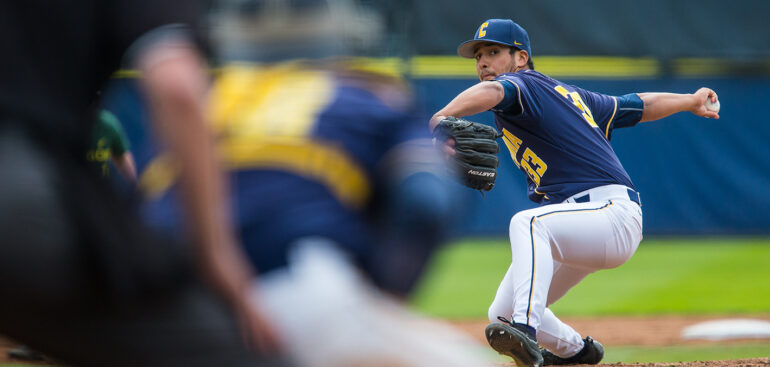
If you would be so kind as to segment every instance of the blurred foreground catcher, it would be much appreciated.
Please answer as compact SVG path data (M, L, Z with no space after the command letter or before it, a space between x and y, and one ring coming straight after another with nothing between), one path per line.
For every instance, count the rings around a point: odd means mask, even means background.
M222 301L189 272L186 255L161 242L144 229L132 207L111 190L83 158L92 129L96 93L121 63L140 70L159 134L179 159L185 212L192 220L196 248L206 275L248 328L253 338L267 345L271 339L255 309L247 306L242 290L250 279L248 269L239 262L224 208L224 192L203 115L203 98L207 85L205 68L196 46L196 25L202 9L195 1L119 1L76 0L64 2L34 0L0 3L0 48L9 51L0 58L0 267L0 332L67 364L81 366L262 366L246 352L235 324Z

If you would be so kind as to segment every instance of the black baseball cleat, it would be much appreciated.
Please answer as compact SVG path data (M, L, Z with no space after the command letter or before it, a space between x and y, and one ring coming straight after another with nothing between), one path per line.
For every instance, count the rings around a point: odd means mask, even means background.
M543 365L543 358L536 342L525 325L518 324L509 322L503 318L499 319L505 323L494 323L490 324L486 327L485 334L488 342L493 349L499 353L510 357L514 359L518 367L539 367Z
M595 341L588 335L584 340L584 347L575 355L568 358L562 358L544 349L542 350L543 366L556 365L566 365L589 364L598 364L602 359L604 355L604 348L600 343Z

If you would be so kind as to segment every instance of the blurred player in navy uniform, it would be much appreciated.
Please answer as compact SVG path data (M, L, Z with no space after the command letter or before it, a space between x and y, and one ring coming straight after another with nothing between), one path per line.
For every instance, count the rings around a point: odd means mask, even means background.
M441 176L445 169L424 125L426 117L416 110L408 84L395 72L373 72L369 61L341 56L376 49L383 31L378 13L353 1L308 1L295 8L285 1L223 1L213 17L214 45L223 63L213 88L211 109L220 152L230 168L235 218L249 260L261 274L252 293L255 303L265 308L280 332L285 348L300 366L452 366L485 365L471 351L475 342L445 325L439 325L411 314L399 301L408 295L433 251L443 239L449 222L452 196ZM167 229L181 225L172 196L163 193L171 164L162 153L141 174L140 187L156 200L148 204L149 221Z
M642 238L642 218L640 197L609 143L613 129L633 126L639 122L657 120L677 112L689 111L701 117L718 118L718 113L707 110L704 104L708 99L716 103L717 93L704 87L692 94L652 93L635 93L617 97L599 94L566 84L535 71L528 34L521 26L508 19L490 19L481 24L472 39L460 45L458 51L459 56L476 59L476 70L481 82L462 92L431 119L431 129L446 116L462 117L490 110L494 112L495 122L514 162L526 174L529 198L543 206L517 213L511 220L510 232L513 260L489 309L490 324L486 331L487 339L494 349L524 365L596 364L603 358L603 346L589 337L582 339L580 334L562 322L547 307L593 271L620 266L632 256ZM547 349L539 352L538 343Z
M141 225L135 211L106 185L84 158L93 125L97 92L120 65L140 70L159 134L179 163L185 213L191 218L197 256L203 272L247 328L254 346L266 350L278 348L268 326L243 293L251 286L250 269L238 254L224 202L224 188L203 114L203 100L208 83L195 29L205 7L196 1L103 1L81 0L58 2L32 0L0 3L0 47L7 52L0 61L0 260L0 332L69 365L88 366L247 366L260 365L247 353L235 323L224 304L208 287L199 286L188 268L188 255L156 239Z

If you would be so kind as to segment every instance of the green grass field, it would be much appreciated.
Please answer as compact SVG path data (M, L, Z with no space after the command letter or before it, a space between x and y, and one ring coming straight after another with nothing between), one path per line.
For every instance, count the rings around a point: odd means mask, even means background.
M648 315L770 315L770 238L718 238L712 239L690 238L682 239L661 238L644 240L633 258L619 268L600 271L589 276L551 307L559 316ZM485 319L488 306L493 298L499 283L510 264L510 248L506 239L465 241L448 246L434 259L413 300L415 307L424 313L449 319ZM770 344L765 342L720 345L719 349L711 345L682 345L666 347L614 346L608 349L604 362L666 362L754 358L770 356Z
M551 307L558 314L564 316L640 315L667 314L691 315L728 314L770 314L770 238L724 239L652 239L644 240L636 254L625 264L615 269L603 270L589 276ZM447 247L434 259L413 300L415 306L425 313L446 318L484 318L498 286L510 263L510 249L507 241L502 239L461 242Z

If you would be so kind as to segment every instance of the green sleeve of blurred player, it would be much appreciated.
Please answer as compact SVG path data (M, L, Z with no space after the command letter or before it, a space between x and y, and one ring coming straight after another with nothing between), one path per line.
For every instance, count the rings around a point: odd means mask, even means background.
M106 110L102 110L99 115L99 123L103 131L104 136L108 138L109 142L109 146L112 156L120 156L130 149L129 144L118 118L113 114Z
M87 160L93 162L98 166L103 176L109 176L109 170L108 163L112 157L119 157L126 153L129 149L129 144L121 125L116 116L105 110L101 110L98 115L92 130L92 137L89 148L86 154Z

